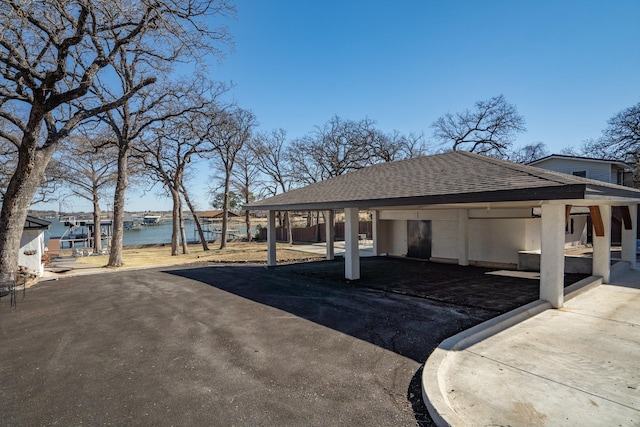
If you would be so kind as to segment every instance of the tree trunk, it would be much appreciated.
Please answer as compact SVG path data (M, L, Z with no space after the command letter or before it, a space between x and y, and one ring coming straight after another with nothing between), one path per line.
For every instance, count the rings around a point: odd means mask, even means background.
M118 154L118 174L116 183L116 187L114 195L113 212L113 232L109 257L108 266L113 267L119 267L124 265L122 258L123 239L124 227L124 209L126 189L128 184L128 147L120 147Z
M53 146L37 151L28 147L24 141L19 150L17 167L6 190L2 203L2 208L0 212L0 273L7 274L11 277L18 269L18 259L22 234L27 215L32 199L44 177L44 171L54 151Z
M181 199L180 199L179 212L179 224L181 236L182 248L182 253L185 254L189 254L188 243L185 230L182 203ZM180 198L180 192L179 194L178 192L178 197Z
M249 211L245 211L245 224L247 231L247 241L250 242L252 241L251 224L251 220L250 213Z
M189 198L185 187L182 185L182 193L184 197L186 203L191 213L197 229L204 251L208 251L209 249L208 244L198 217L194 208Z
M94 232L94 237L93 244L94 252L99 254L102 250L102 245L101 238L102 240L101 227L101 210L99 204L99 197L97 188L93 188L93 196L92 200L93 208Z
M222 227L221 234L221 240L220 249L225 249L226 247L228 223L229 197L230 179L229 177L231 173L227 172L225 178L224 188L223 209Z
M179 248L180 226L180 196L178 192L174 189L170 189L171 196L173 201L172 218L172 226L171 249L171 256L179 256Z

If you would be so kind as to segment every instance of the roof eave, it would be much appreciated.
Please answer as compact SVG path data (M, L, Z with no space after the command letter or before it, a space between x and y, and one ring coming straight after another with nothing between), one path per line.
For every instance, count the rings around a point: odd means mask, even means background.
M242 208L249 211L264 210L301 211L310 210L320 210L339 209L357 207L361 209L377 207L454 204L476 203L536 201L545 200L584 199L586 194L586 184L573 184L571 185L542 187L536 188L455 194L433 195L386 199L375 199L336 201L264 205L246 205Z

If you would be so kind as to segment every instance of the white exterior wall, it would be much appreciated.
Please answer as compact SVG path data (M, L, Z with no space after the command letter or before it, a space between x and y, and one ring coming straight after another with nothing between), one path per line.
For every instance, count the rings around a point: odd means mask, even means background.
M471 219L469 225L469 260L493 263L502 263L517 264L519 251L535 250L540 248L539 228L540 218L503 218L501 219Z
M454 220L438 220L432 222L432 247L431 249L432 257L436 258L453 259L458 259L458 221L457 218Z
M565 246L574 246L579 245L586 244L587 238L587 231L586 227L587 223L587 215L577 215L571 217L569 221L573 220L573 233L570 233L571 229L569 227L569 233L565 233Z
M378 241L378 252L381 254L386 254L394 256L406 256L408 247L407 246L407 220L380 220L378 224L378 231L377 235Z
M518 264L518 251L535 250L540 249L540 218L532 218L530 209L498 209L494 210L472 209L469 213L469 261L474 262ZM444 260L458 260L458 210L432 210L380 211L381 220L378 235L380 252L395 256L407 256L407 220L432 220L432 257Z
M606 182L616 183L617 176L611 176L612 166L610 163L604 162L591 161L584 159L573 159L551 158L532 165L534 166L553 171L564 173L571 175L577 171L586 171L587 175L586 178L598 180Z
M541 218L531 216L531 209L497 209L493 210L471 209L469 213L469 244L468 253L470 262L501 263L518 264L518 251L539 251L541 247ZM427 211L410 210L404 211L396 210L392 211L381 211L378 232L378 252L394 256L407 256L407 220L432 220L432 258L454 261L458 259L458 210ZM565 246L573 246L586 242L586 216L573 216L574 226L574 233L565 233Z
M21 238L19 255L18 260L18 265L25 267L30 270L36 272L41 277L44 273L44 266L42 262L42 257L44 253L44 233L40 230L24 230ZM35 251L35 253L31 255L26 255L25 252L29 253Z

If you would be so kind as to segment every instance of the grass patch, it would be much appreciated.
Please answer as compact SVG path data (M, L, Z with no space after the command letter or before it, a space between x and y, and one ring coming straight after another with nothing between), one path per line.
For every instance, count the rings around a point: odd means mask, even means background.
M125 268L173 265L204 262L225 263L267 263L267 242L229 242L226 249L220 250L217 245L211 244L209 251L204 251L201 245L197 244L188 245L189 253L172 256L170 245L159 245L139 247L124 247L122 256ZM320 259L324 258L319 255L293 250L288 244L277 244L277 262L283 262L302 261ZM81 257L76 259L77 263L90 266L103 267L108 263L108 255L101 255L97 256Z

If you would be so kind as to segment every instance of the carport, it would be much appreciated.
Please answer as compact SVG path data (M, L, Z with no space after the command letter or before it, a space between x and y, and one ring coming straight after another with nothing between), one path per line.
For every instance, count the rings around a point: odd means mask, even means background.
M360 263L358 245L359 212L366 209L372 213L374 255L383 255L403 245L397 238L398 230L410 222L438 221L446 226L434 230L433 242L446 257L431 257L464 266L477 263L481 253L492 253L491 262L509 264L515 248L522 250L537 246L540 251L540 299L548 301L555 309L563 306L564 254L568 224L573 207L588 207L593 225L593 250L592 273L608 284L611 274L611 211L614 206L620 207L624 221L622 236L622 260L634 268L636 263L637 205L640 201L639 190L499 160L467 152L455 151L442 154L375 165L246 205L245 210L268 210L267 238L268 242L268 265L276 266L275 220L277 211L325 211L327 232L327 259L333 259L333 227L335 210L343 210L345 215L345 277L350 280L360 279ZM511 242L513 234L518 234L518 243Z

